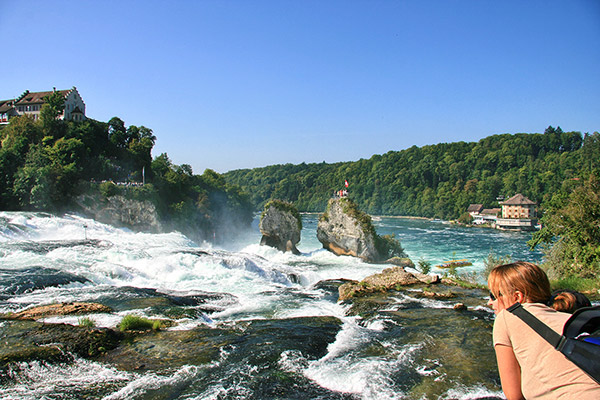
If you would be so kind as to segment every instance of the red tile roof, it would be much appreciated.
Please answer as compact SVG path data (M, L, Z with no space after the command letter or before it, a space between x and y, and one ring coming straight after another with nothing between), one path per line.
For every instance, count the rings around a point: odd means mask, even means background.
M470 204L467 210L467 212L479 212L483 209L483 205L481 204Z
M43 99L43 98L50 95L54 92L52 91L48 91L44 92L26 92L20 97L16 103L16 105L21 105L42 104L46 102ZM56 92L58 92L65 96L71 91L69 90L61 90Z
M532 201L523 195L521 194L516 194L516 195L501 203L499 204L506 205L535 205L536 203Z

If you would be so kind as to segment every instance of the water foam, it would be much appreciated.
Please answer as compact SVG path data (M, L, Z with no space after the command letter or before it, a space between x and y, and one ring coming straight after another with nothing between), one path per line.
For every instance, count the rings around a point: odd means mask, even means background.
M164 393L165 388L168 388L169 397L173 399L173 393L179 392L190 384L197 376L201 370L212 367L212 365L202 367L196 366L184 366L180 368L168 375L158 375L154 373L150 373L138 376L118 391L108 396L104 397L104 400L110 400L129 399L137 397L144 397L151 398L159 396L161 392Z
M11 380L0 387L0 398L5 399L36 400L50 397L55 398L62 393L70 393L74 387L80 390L92 389L98 386L121 385L132 379L133 375L99 363L77 358L70 364L48 364L38 361L17 363L11 367L9 373Z
M405 398L404 394L395 384L390 377L393 371L409 367L413 359L413 354L422 347L418 345L406 345L398 349L390 351L386 356L371 356L360 354L360 349L372 340L372 330L359 325L356 318L347 318L335 341L328 346L328 353L319 360L307 362L297 355L286 356L296 361L301 365L308 364L302 371L304 376L327 389L339 392L360 394L362 399L400 399ZM290 361L281 359L281 363L289 368Z

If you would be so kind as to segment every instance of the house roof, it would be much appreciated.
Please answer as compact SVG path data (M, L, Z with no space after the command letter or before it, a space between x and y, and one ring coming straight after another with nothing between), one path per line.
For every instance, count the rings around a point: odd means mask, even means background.
M481 204L470 204L467 210L467 212L479 212L483 209L483 205Z
M494 215L494 216L498 214L501 210L500 208L493 208L491 209L483 209L481 212L482 215Z
M0 113L4 113L12 109L14 100L0 100Z
M19 105L44 104L45 102L43 98L53 93L53 91L47 91L43 92L26 92L17 100L16 104ZM58 92L64 96L68 94L70 90L60 90L56 92Z
M532 201L523 195L519 193L505 201L499 204L506 205L535 205L536 203Z

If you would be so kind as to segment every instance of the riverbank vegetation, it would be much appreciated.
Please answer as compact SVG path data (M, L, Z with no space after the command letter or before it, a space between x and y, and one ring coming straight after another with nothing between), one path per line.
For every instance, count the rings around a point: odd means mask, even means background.
M143 126L126 126L123 120L115 117L106 123L90 119L82 122L66 121L56 118L62 112L60 102L49 101L44 105L38 121L28 115L12 118L9 125L0 128L0 209L16 211L27 210L40 210L52 212L73 211L76 197L91 191L100 192L106 197L119 194L140 200L149 200L154 203L166 228L202 232L204 237L212 237L250 224L253 210L248 197L237 187L227 183L221 175L209 169L201 175L195 175L189 165L174 165L165 153L152 159L151 153L156 139L151 129Z
M545 264L551 278L560 279L575 285L574 279L578 280L577 285L584 287L591 286L600 287L600 179L592 173L582 185L576 187L569 193L560 193L547 205L545 213L541 220L543 228L535 233L529 243L530 247L542 246L545 253Z

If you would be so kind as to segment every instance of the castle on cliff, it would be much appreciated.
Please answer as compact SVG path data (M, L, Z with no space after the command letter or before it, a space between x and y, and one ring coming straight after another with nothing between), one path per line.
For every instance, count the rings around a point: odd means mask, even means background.
M4 100L0 100L0 124L8 124L11 118L20 115L31 115L36 121L39 117L42 106L46 103L45 98L55 92L61 93L65 100L63 113L59 118L64 120L83 121L86 119L85 112L85 105L76 87L70 89L57 91L55 87L53 91L39 92L31 92L27 90L18 97L14 99Z

